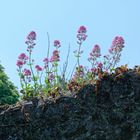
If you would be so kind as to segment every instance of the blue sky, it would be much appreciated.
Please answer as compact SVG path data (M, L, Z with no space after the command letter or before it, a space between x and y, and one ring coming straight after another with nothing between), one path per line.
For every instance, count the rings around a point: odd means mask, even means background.
M19 87L19 78L16 69L17 69L16 64L17 57L21 52L25 52L27 47L24 43L26 35L32 30L36 31L37 35L37 44L34 50L34 56L36 63L42 65L42 60L47 53L47 32L49 32L51 42L56 39L60 40L62 45L61 50L61 60L65 60L69 42L71 45L71 50L69 62L68 72L72 69L74 64L76 60L75 60L72 52L77 49L76 38L76 32L79 26L82 25L86 26L88 31L88 37L82 48L84 53L81 59L82 64L87 66L90 64L87 60L88 55L92 48L94 44L99 44L101 47L101 53L106 54L111 44L113 38L117 35L123 36L125 40L125 45L119 65L126 64L130 67L132 67L135 65L140 65L140 48L139 44L140 38L140 0L37 0L11 0L13 1L5 0L1 0L0 5L0 46L0 58L1 64L5 67L5 71L14 84Z

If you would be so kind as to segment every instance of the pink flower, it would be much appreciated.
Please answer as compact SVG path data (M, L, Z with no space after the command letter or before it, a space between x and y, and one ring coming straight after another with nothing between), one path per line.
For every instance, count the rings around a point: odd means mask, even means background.
M48 63L49 61L49 59L48 58L44 58L43 62Z
M111 53L112 54L121 52L123 47L124 47L124 40L121 36L117 36L113 39L111 47L109 49L109 53Z
M35 67L37 71L42 71L42 68L38 65L35 66Z
M23 71L23 75L26 76L30 76L31 75L31 71L28 69L24 69Z
M91 72L96 73L97 71L97 69L95 68L91 68Z
M33 31L32 31L28 34L27 39L28 40L32 40L30 41L36 40L36 33Z
M77 37L78 41L79 40L78 44L79 44L83 41L85 41L87 37L86 33L87 31L85 26L80 26L77 32L78 32Z
M33 31L31 31L26 38L25 44L26 43L28 45L27 50L31 55L32 51L32 50L36 44L34 41L36 40L36 33Z
M100 53L100 46L96 44L95 46L94 44L93 51L92 49L93 53Z
M84 72L84 66L80 65L81 66L76 67L76 70L73 76L75 76L73 78L75 79L79 77L83 77L85 73Z
M48 67L49 59L48 58L44 58L44 60L43 61L45 66L43 67L47 68Z
M78 33L86 33L87 31L85 26L80 26L78 30Z
M54 46L58 48L61 46L60 41L59 40L55 40L54 42Z
M53 53L53 55L59 55L59 51L58 50L54 50Z
M18 67L22 67L24 64L24 62L20 60L17 60L16 66L17 64Z
M26 65L26 63L28 59L28 58L25 53L21 53L18 57L18 59L16 65L21 68L25 63Z
M54 50L53 53L52 58L51 56L50 62L59 61L60 61L59 57L60 59L59 55L59 51L58 50Z
M112 46L121 46L123 49L124 45L124 39L120 36L116 36L112 42Z
M90 54L90 58L89 56L90 59L88 60L91 60L95 58L96 57L100 57L101 55L100 50L100 46L96 44L95 46L94 44L94 46L91 53Z
M50 62L59 61L60 61L59 57L57 56L52 56L50 60Z
M82 65L79 66L80 69L84 69L84 66Z
M98 66L96 67L101 68L103 67L103 64L102 63L98 63Z
M18 57L18 59L24 60L28 60L28 55L27 57L25 53L21 53Z
M114 47L113 49L112 45L109 49L109 53L111 53L112 55L113 51Z
M48 77L49 81L52 81L55 77L52 73L48 75L50 76Z

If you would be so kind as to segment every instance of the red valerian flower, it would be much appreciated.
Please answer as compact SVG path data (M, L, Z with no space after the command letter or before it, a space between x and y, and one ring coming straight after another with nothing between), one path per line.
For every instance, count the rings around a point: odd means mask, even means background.
M100 47L100 46L96 44L96 46L95 44L91 52L90 51L90 55L88 59L90 61L95 61L96 59L97 58L101 56Z
M44 68L47 68L49 63L49 59L48 58L44 58L43 63L44 61Z
M25 53L21 53L18 57L18 59L16 65L21 68L25 63L26 65L26 63L28 59L28 55L27 57Z
M35 66L35 67L37 71L42 71L42 68L38 65Z
M31 55L32 51L32 50L36 44L34 41L36 40L36 33L33 31L32 31L27 35L25 43L28 45L27 50Z
M55 40L54 42L54 46L58 48L61 46L60 41L59 40Z
M31 41L36 40L36 32L32 31L28 34L27 39L28 40L33 40Z
M103 64L101 62L97 64L99 65L96 67L101 68L103 67Z
M18 67L22 67L24 64L24 62L20 60L17 60L16 66L17 64Z
M91 72L96 73L97 72L97 68L91 68Z
M30 76L31 75L31 71L28 69L24 69L23 71L23 75L26 76Z
M58 50L54 50L53 53L52 58L51 56L50 62L59 61L60 61L59 57L60 59L59 52Z
M78 30L78 33L86 33L87 31L85 26L80 26Z
M28 60L28 55L27 57L25 53L21 53L18 57L18 59L24 60Z
M77 33L77 38L80 42L77 43L81 43L81 41L85 41L87 37L86 33L87 31L87 30L85 26L80 26L77 32L78 34Z
M124 47L123 44L124 46L124 41L123 37L119 36L116 36L113 41L112 44L112 46L119 46Z

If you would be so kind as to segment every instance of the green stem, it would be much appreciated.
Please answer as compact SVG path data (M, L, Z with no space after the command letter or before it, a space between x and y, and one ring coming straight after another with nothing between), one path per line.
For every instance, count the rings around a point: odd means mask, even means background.
M71 74L70 79L71 80L75 69L77 65L77 61L76 64L75 64Z
M112 65L112 68L113 70L117 62L117 59L116 58L118 57L119 53L116 53L114 56L114 60L112 57L112 59L111 65L110 65L109 65L108 69L111 68L111 66Z
M29 53L29 64L31 71L31 72L33 76L34 85L35 89L35 95L37 91L37 89L36 84L37 86L36 80L32 67L31 57L31 53Z
M42 85L42 81L41 81L43 73L43 70L45 69L43 69L40 75L39 79L40 85Z
M22 84L21 76L22 72L21 74L21 68L19 68L20 81L21 87L24 92L23 82Z
M79 45L78 54L77 59L78 67L79 69L80 63L80 51L82 43L82 41Z
M49 33L47 31L48 44L47 57L49 59L50 46L50 40ZM48 75L47 75L49 78L49 63L48 66L46 70Z

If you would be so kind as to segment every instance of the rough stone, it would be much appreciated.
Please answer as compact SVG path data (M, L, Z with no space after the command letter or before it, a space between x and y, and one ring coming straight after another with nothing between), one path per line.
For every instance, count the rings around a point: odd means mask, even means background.
M95 86L91 85L87 85L80 90L76 98L72 97L66 97L66 96L58 98L56 101L50 100L46 100L43 102L40 100L35 99L34 101L30 102L26 102L13 106L6 106L0 107L0 140L139 140L140 138L140 75L132 70L130 70L124 73L123 73L121 77L116 79L116 74L109 75L103 78L100 82L98 87L98 91L95 91Z

